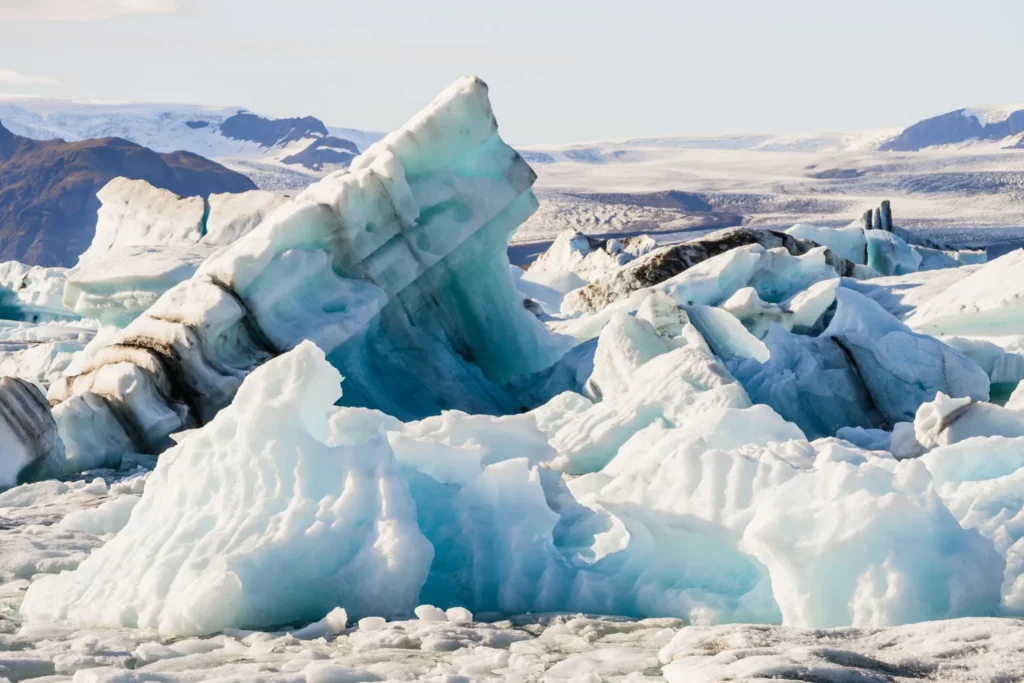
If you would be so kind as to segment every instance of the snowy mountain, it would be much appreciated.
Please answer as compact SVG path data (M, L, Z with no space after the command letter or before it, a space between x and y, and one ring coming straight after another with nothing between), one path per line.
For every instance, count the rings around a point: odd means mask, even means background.
M186 105L73 100L0 95L0 121L14 134L41 140L57 138L71 142L97 138L119 137L160 152L186 151L216 160L226 166L247 175L263 189L303 188L329 169L346 166L356 154L381 136L375 133L328 126L315 117L272 119L238 108L222 108Z
M1024 148L1024 104L1017 104L960 109L920 121L908 127L893 139L882 144L879 151L917 151L931 147L981 141L1004 141L1008 147Z

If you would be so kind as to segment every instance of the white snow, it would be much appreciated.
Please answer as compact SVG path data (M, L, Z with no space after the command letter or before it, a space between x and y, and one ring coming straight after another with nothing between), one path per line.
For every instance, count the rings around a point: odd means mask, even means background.
M985 125L1003 122L1012 114L1016 112L1024 111L1024 103L1020 104L1014 104L992 105L968 108L963 110L962 115L966 117L974 117L981 123Z

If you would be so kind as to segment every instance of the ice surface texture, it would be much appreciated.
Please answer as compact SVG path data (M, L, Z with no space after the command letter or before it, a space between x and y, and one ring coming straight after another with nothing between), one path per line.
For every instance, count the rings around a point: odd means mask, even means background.
M421 417L454 407L477 413L511 413L523 407L504 382L551 365L567 348L524 308L510 276L505 246L513 229L536 208L532 170L498 135L484 83L470 77L456 82L405 126L374 145L347 170L330 175L272 213L249 232L205 262L193 277L171 288L93 357L83 371L50 388L50 399L76 402L74 409L57 409L65 441L88 440L95 458L115 457L127 439L138 451L156 453L169 446L169 434L204 424L230 401L242 379L261 363L307 339L315 341L346 376L346 403L375 407L402 418ZM189 214L188 231L154 226L152 230L200 237L191 221L196 210ZM83 450L68 442L68 452ZM93 423L87 434L78 426Z
M377 411L335 407L341 378L312 343L305 342L247 377L231 406L161 457L123 531L74 570L33 583L21 611L32 622L69 621L76 625L150 627L174 636L315 620L341 605L351 617L410 614L419 603L501 613L576 611L634 616L678 616L697 623L752 621L811 626L877 626L998 611L1004 561L991 542L974 530L965 530L929 487L930 473L921 463L858 450L835 440L807 443L799 429L764 406L751 407L741 389L702 349L683 346L642 363L632 379L677 367L678 379L664 383L657 415L629 394L595 405L562 397L531 413L501 418L450 413L406 424ZM573 456L568 462L585 475L568 483L541 463L566 463L558 451L562 433L586 434L591 411L601 406L615 428L603 445L615 458ZM83 523L102 527L118 510Z

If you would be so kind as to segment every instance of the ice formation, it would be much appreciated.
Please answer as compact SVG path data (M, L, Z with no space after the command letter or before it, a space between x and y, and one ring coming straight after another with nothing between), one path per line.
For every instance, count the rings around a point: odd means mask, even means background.
M260 656L281 666L282 680L365 680L374 675L333 662L281 662L310 643L339 657L397 647L454 652L412 673L396 661L380 677L479 676L514 671L529 677L624 676L656 667L670 680L743 674L732 659L691 654L705 636L726 622L877 629L913 622L1024 613L1024 382L1024 332L1016 326L1018 251L982 266L966 255L917 243L882 210L844 229L799 225L784 233L740 228L660 248L648 237L601 241L568 230L526 271L510 266L504 250L511 232L536 206L531 168L500 139L482 82L462 78L400 130L293 199L261 192L189 201L124 180L106 187L98 238L63 284L65 304L94 321L40 321L66 275L8 266L12 318L0 334L23 378L0 381L0 487L59 476L1 494L0 568L0 605L0 650L34 633L50 637L24 662L0 656L0 676L79 674L114 681L129 661L147 679L211 662L228 677L254 671L230 658ZM771 649L747 659L747 673L829 678L829 654ZM580 628L590 643L643 631L659 646L586 655ZM69 633L117 633L127 644L116 654L84 637L68 645ZM527 630L480 622L533 614ZM866 631L807 631L799 638L851 638ZM642 621L571 618L552 613L602 614ZM550 643L574 652L552 665ZM48 384L53 411L32 383ZM874 681L875 670L859 659L855 669Z
M276 210L251 231L204 262L194 276L170 289L95 354L82 372L50 387L53 402L75 401L75 407L57 411L58 420L88 421L88 407L98 406L92 424L110 426L81 437L79 428L62 427L65 441L85 438L94 451L105 438L110 445L94 456L116 458L126 439L139 451L157 453L170 445L169 434L204 424L230 401L241 380L258 365L308 338L318 343L347 378L346 403L376 407L400 417L421 417L452 407L479 413L510 413L523 406L506 382L551 365L568 347L525 310L515 291L504 249L510 232L536 208L531 168L498 137L484 83L468 77L455 83L405 127L381 140L344 171L328 176ZM189 230L171 230L158 221L144 234L169 233L201 238L192 222L197 211L181 206L173 215L187 214ZM69 453L83 450L67 442Z
M316 620L340 604L355 615L399 615L414 603L432 557L432 549L416 527L414 504L398 473L398 467L383 431L341 432L328 421L328 410L340 394L340 375L324 361L323 353L307 341L294 351L260 368L244 383L234 402L206 427L163 455L124 531L86 560L75 572L38 581L24 600L23 611L32 618L57 618L75 623L154 628L168 635L212 633L231 626L280 624Z
M65 307L62 302L67 269L57 267L45 268L38 266L27 266L15 261L0 263L0 319L35 323L59 320L73 320L78 317L75 312Z
M67 284L63 285L63 305L81 316L97 320L104 324L123 328L149 308L164 292L193 276L200 264L220 248L228 245L250 232L288 199L282 195L256 190L236 194L213 194L206 200L199 196L183 198L141 180L116 178L103 187L97 196L101 202L94 239L75 267L67 271Z
M805 626L859 625L872 626L994 612L999 606L1004 560L977 531L964 530L928 488L929 475L922 464L861 451L836 440L812 443L766 406L751 406L742 391L704 350L682 347L658 356L631 373L635 381L681 367L679 377L662 383L660 403L627 394L591 407L558 401L551 409L506 418L449 413L412 424L364 408L333 408L342 379L308 341L250 374L230 407L161 457L124 529L74 571L33 582L20 609L28 621L153 628L172 636L209 633L243 625L267 627L314 620L340 606L352 617L411 614L417 605L462 606L476 612L578 611L645 616L680 616L692 622L763 621ZM567 484L541 463L586 474ZM830 530L839 518L859 521L837 537ZM820 541L810 546L793 543L796 529ZM592 425L616 424L596 445ZM572 448L589 437L591 451ZM556 435L549 447L543 424ZM609 405L596 420L591 411Z

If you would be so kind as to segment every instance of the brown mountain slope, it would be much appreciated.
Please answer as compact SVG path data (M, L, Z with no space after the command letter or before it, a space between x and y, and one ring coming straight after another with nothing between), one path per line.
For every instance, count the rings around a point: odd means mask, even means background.
M33 140L12 134L0 122L0 261L14 260L47 266L72 265L92 241L99 202L94 195L110 180L119 176L145 180L155 186L186 196L251 190L256 187L249 178L195 154L185 152L159 153L120 138L108 138L69 143L62 140Z

